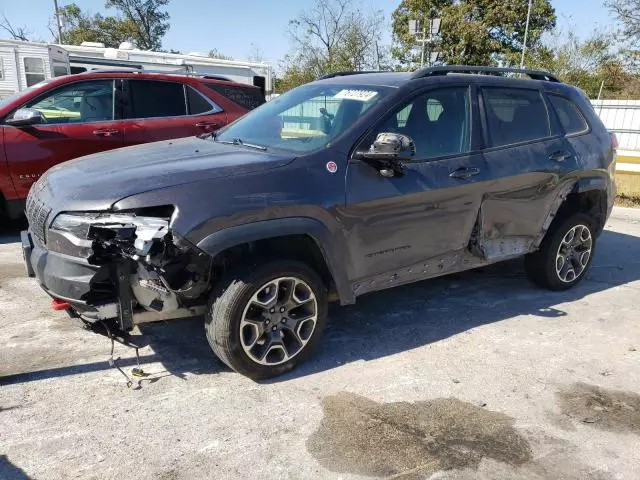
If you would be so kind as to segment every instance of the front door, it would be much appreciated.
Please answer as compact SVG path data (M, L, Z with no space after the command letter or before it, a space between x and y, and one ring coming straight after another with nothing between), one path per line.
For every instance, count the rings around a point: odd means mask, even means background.
M381 287L361 285L365 280L388 274L390 282L405 277L410 280L422 276L427 277L457 269L456 261L463 261L456 253L466 248L472 233L483 191L483 181L488 179L483 157L476 147L477 141L471 137L472 123L477 115L469 85L462 85L432 90L419 94L391 114L357 148L364 151L380 132L396 132L406 134L414 140L416 148L415 160L406 163L403 174L388 178L383 176L364 160L351 160L347 174L347 201L344 221L348 228L348 244L354 264L356 289L360 291L374 290Z
M125 115L127 119L124 136L124 141L127 146L150 142L198 135L220 128L226 124L226 113L217 105L189 86L176 82L153 80L127 80L125 84Z
M18 127L3 125L4 148L7 161L18 198L25 198L31 185L48 169L58 163L85 155L123 146L122 126L114 119L114 79L83 81L66 85L33 100L23 106L41 111L45 122L32 126Z

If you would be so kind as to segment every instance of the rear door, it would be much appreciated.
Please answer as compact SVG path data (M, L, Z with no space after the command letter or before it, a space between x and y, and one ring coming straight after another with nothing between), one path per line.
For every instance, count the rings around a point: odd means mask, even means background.
M3 125L5 154L18 198L25 198L30 187L42 173L54 165L70 159L123 146L122 127L117 120L114 100L117 90L117 80L109 79L80 81L62 86L35 99L22 106L35 109L44 115L44 123L32 126L18 127Z
M124 144L132 145L168 139L192 136L218 129L226 124L226 115L220 106L197 91L190 86L177 82L139 79L141 80L125 80L125 94L124 115L127 120L124 135Z
M478 243L485 257L492 260L516 256L531 250L542 233L543 226L549 219L549 213L571 185L571 174L579 168L573 149L561 132L541 91L534 88L515 88L484 85L480 89L480 104L482 109L486 148L483 154L494 181L488 185L481 207Z

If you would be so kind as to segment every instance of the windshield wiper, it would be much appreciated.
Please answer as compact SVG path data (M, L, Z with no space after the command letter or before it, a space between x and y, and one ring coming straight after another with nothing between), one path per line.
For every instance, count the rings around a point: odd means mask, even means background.
M262 151L266 151L267 150L266 146L256 144L248 143L243 142L242 139L238 138L234 138L233 140L223 140L215 139L215 141L219 143L237 145L255 149Z

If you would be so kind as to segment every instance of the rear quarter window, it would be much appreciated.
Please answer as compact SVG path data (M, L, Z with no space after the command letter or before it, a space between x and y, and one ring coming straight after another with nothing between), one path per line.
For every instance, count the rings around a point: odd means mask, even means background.
M550 126L547 108L539 91L526 89L491 87L484 87L482 91L486 120L492 147L497 147L545 138L550 136Z
M264 96L260 90L256 88L247 88L233 85L215 84L205 84L207 88L208 88L223 96L237 104L249 110L255 109L266 102Z
M584 132L588 130L588 125L579 107L573 101L557 95L549 95L549 99L553 106L557 114L561 124L566 134L575 134Z

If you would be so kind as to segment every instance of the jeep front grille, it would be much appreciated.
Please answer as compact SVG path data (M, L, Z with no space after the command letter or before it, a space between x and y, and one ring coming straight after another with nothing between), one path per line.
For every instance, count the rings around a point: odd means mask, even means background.
M26 215L29 225L32 234L43 244L45 243L46 236L45 232L48 218L51 212L51 209L37 198L37 193L32 189L27 198L26 207Z

